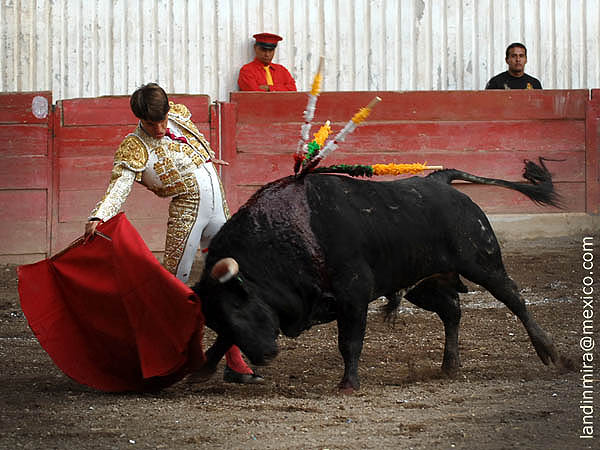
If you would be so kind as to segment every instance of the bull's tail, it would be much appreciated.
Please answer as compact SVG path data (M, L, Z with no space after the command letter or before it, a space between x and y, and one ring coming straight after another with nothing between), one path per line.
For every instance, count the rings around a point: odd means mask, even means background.
M539 157L540 165L526 159L523 177L530 182L513 182L499 179L480 177L455 169L447 169L434 172L428 175L427 178L432 178L446 183L450 183L454 180L461 180L473 183L499 186L515 190L525 195L537 204L561 207L561 199L558 193L554 189L551 175L544 164L545 158Z

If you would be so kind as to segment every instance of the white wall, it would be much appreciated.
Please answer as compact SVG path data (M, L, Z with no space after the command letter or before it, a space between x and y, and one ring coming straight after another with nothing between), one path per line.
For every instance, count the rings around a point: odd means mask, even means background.
M236 79L240 66L252 59L253 34L261 31L279 33L285 38L278 48L275 61L284 64L295 76L299 90L309 90L321 54L326 58L324 90L482 90L490 76L506 69L504 51L509 42L520 41L527 45L529 58L526 71L540 79L545 89L600 88L600 0L81 0L0 0L0 88L1 92L51 90L55 100L106 95L128 95L140 84L155 80L171 93L209 94L212 99L228 100L229 92L237 89Z

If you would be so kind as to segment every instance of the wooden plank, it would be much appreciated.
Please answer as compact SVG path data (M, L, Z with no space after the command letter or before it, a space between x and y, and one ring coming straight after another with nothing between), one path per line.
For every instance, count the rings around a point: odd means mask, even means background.
M66 190L93 189L106 189L110 180L110 175L113 165L112 155L101 157L79 157L61 158L57 160L57 169L60 176L58 183L58 189L62 191Z
M45 189L48 185L48 161L46 156L18 156L16 157L5 157L1 159L0 170L0 189Z
M164 251L164 247L166 235L167 223L161 219L151 219L147 220L132 220L132 224L138 231L151 251L156 252L160 252Z
M62 125L66 127L71 126L125 125L135 125L138 121L131 111L129 101L129 96L109 96L111 97L88 98L64 100L60 103L62 111ZM170 100L176 103L183 103L190 109L194 122L203 123L209 121L209 109L210 98L205 95L171 95Z
M326 120L341 122L349 121L359 108L366 106L374 96L379 96L384 100L374 108L368 120L374 122L381 121L426 120L447 121L510 120L585 119L585 107L589 94L587 90L552 90L520 91L511 91L420 91L398 92L325 92L319 96L314 122L322 123ZM307 103L307 93L280 93L234 92L230 97L232 102L237 104L239 123L258 123L266 127L274 123L289 122L303 122L303 113Z
M477 151L502 149L507 150L535 150L540 153L557 150L583 151L585 147L585 122L581 120L549 121L527 121L485 122L464 121L460 122L425 122L365 123L358 128L340 144L340 151L384 152L427 149ZM274 153L295 153L300 135L300 124L288 123L259 128L254 124L239 124L236 135L238 152L263 153L267 150ZM340 131L345 124L332 122L331 140ZM318 131L319 127L313 126L311 136Z
M0 93L0 123L7 124L14 124L18 123L25 124L47 124L49 119L50 111L48 111L48 116L40 118L35 117L32 111L32 105L33 99L37 96L46 98L49 110L52 105L52 97L51 92L44 91L42 92L12 93Z
M109 97L87 98L64 100L60 101L59 105L62 111L62 118L61 123L62 127L77 126L118 125L133 125L138 121L131 111L129 101L129 96L113 96Z
M488 152L471 152L467 158L462 151L441 151L403 152L380 154L375 154L336 152L322 162L320 166L328 166L338 164L374 164L427 162L433 165L442 165L446 168L456 168L476 175L523 182L522 174L524 166L523 159L529 159L538 162L539 153L535 151L519 152L497 150ZM260 184L293 174L293 159L291 154L284 155L262 154L239 154L235 163L223 169L237 184ZM553 175L555 181L583 182L585 178L585 152L549 152L544 156L565 161L547 161L546 165Z
M10 124L11 125L0 124L0 142L2 142L3 147L0 153L0 159L9 156L45 156L48 152L48 130L47 126L38 124L32 125Z
M125 211L129 219L134 220L158 219L162 220L166 223L168 216L168 208L171 198L160 198L142 186L136 183L122 209ZM105 190L61 190L58 207L59 209L59 222L68 222L85 221L95 206L104 196Z
M219 154L220 136L220 132L221 118L219 114L220 108L221 103L210 104L210 117L209 126L208 130L201 131L205 137L210 143L218 158L222 160L222 155Z
M60 118L62 113L59 107L55 106L50 123L52 134L51 145L49 146L50 160L50 165L51 179L49 193L49 215L48 219L49 225L49 233L48 256L50 256L55 246L56 234L56 228L58 221L58 209L59 189L60 171L59 173L57 150L58 152L57 137L57 133L60 129Z
M0 254L5 255L17 255L33 253L45 253L47 245L46 232L46 220L35 222L23 222L4 225L0 227Z
M57 155L59 158L80 156L83 154L91 156L104 155L110 155L111 160L119 145L127 135L135 130L135 125L117 125L113 126L88 126L62 127L57 130L57 136L55 140ZM198 130L206 136L210 136L209 123L196 123Z
M47 206L47 190L0 190L0 210L2 214L0 218L0 254L45 253L47 248L46 220Z
M1 223L4 225L11 222L32 222L45 221L46 217L47 197L47 191L44 189L38 189L16 190L11 189L7 190L0 190L0 209L2 213L0 216Z
M57 158L61 158L86 155L87 156L108 156L112 158L121 141L130 133L135 129L135 125L93 126L60 127L56 131L56 137L54 141Z
M235 103L220 103L221 113L220 127L221 149L221 158L227 162L235 164L237 160L236 145L237 106ZM221 178L226 193L234 191L235 180L231 177L227 167L221 168Z

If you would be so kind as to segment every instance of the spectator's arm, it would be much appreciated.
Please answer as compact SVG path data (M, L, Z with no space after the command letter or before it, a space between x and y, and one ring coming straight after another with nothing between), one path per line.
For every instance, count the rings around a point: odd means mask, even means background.
M264 91L259 87L259 82L256 78L251 72L247 70L241 69L239 75L238 80L238 84L240 91Z

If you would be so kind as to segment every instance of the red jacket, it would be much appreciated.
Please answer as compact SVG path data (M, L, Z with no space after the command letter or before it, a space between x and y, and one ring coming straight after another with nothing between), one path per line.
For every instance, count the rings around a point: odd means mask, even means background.
M255 59L255 60L243 66L240 70L238 80L238 84L241 91L265 91L259 87L267 85L266 74L263 63ZM287 69L283 65L272 63L269 66L274 85L270 87L270 91L297 91L295 81Z

